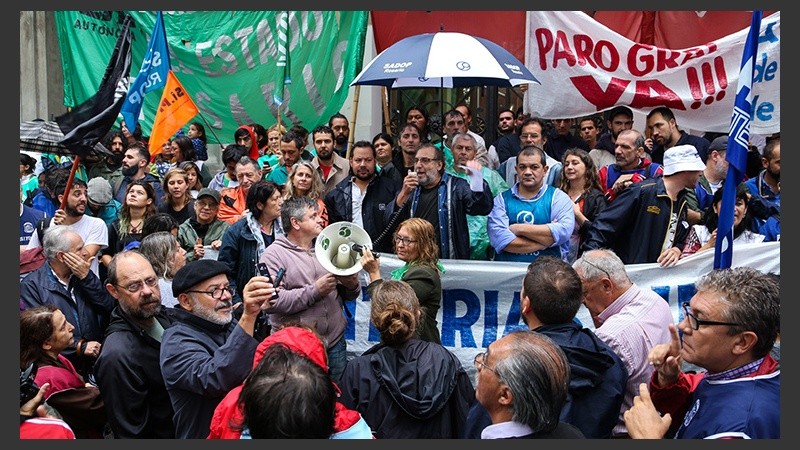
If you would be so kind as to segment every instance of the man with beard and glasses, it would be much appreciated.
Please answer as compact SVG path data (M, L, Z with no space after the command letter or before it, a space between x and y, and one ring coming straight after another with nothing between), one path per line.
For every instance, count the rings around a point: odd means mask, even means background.
M369 141L357 141L353 146L350 158L351 177L342 181L330 192L324 197L330 223L342 221L347 221L355 223L364 229L373 241L373 249L384 252L392 252L391 230L384 231L387 224L384 215L387 206L395 197L399 191L402 184L402 178L391 162L380 172L376 172L376 150ZM375 240L382 234L388 237L379 242Z
M180 303L173 309L174 324L163 332L159 358L161 370L174 412L175 437L185 439L202 439L208 436L212 417L217 405L231 389L241 384L250 372L258 341L253 336L256 319L262 307L276 292L267 276L254 276L243 288L242 316L237 321L233 315L233 291L228 276L232 275L226 264L209 258L188 263L177 272L172 282L173 294Z
M312 130L312 143L316 151L316 155L311 161L313 167L317 170L325 184L324 195L333 190L336 185L349 176L350 172L350 166L347 160L334 151L334 133L332 129L325 125L321 125Z
M143 179L151 185L155 192L156 206L160 206L164 199L165 193L164 193L161 180L156 176L149 172L148 167L150 160L150 154L145 144L138 141L132 144L125 152L122 162L122 173L123 177L119 182L112 185L112 191L115 192L114 198L122 204L125 204L125 196L127 191L127 187L131 182Z
M350 131L348 119L342 113L336 113L329 118L328 126L333 132L333 150L340 156L347 159L348 142L350 134Z
M135 251L124 251L116 254L109 264L105 288L118 302L111 315L101 353L96 362L94 369L107 411L109 423L115 438L143 438L170 439L175 437L175 428L173 424L173 410L160 369L159 356L163 334L173 323L172 308L162 307L157 275L147 258Z
M91 271L96 275L100 276L98 259L97 254L108 246L108 228L103 220L86 214L88 198L86 182L77 177L73 177L72 186L68 193L64 209L57 209L47 225L68 225L80 236L83 241ZM68 179L61 179L56 187L57 199L59 203L63 201ZM31 249L42 246L38 233L33 233L27 248Z

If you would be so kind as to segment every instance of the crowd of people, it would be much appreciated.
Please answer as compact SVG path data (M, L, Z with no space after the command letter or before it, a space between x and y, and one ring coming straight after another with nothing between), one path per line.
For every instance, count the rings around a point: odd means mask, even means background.
M464 103L443 114L443 137L434 140L427 110L412 106L397 133L351 140L349 119L338 112L310 132L301 126L242 124L220 152L221 170L212 172L204 126L194 121L151 155L145 138L123 127L105 136L110 156L85 160L75 178L56 164L37 174L35 158L20 154L20 302L21 438L181 438L204 439L309 438L353 439L430 438L780 438L779 275L747 267L714 270L700 277L676 324L664 298L628 277L626 264L656 263L665 269L715 246L727 160L728 136L697 136L680 129L670 108L653 108L642 131L633 128L633 112L623 105L594 116L549 120L501 109L498 115L498 139L491 144L470 128L473 111ZM519 313L528 330L511 332L477 351L474 377L441 341L442 280L448 276L443 260L512 261L529 264L520 286ZM752 145L748 178L737 187L734 217L734 244L780 241L780 134ZM315 242L326 227L341 222L351 222L368 233L372 243L361 250L359 271L345 276L328 272L315 253ZM356 357L347 355L347 303L363 295L370 300L370 323L380 342ZM380 252L392 252L404 264L388 274L381 270ZM591 313L592 330L575 319L581 304Z

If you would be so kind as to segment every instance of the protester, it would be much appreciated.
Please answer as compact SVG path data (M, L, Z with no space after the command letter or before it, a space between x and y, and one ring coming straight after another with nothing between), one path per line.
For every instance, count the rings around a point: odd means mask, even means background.
M357 272L350 275L334 275L325 269L315 255L315 240L322 230L317 203L309 197L295 196L286 200L281 207L281 221L285 234L279 236L264 251L259 260L266 264L272 277L284 268L285 274L276 299L264 307L274 328L288 323L299 322L314 327L327 343L328 361L331 376L336 383L340 380L347 358L347 344L344 334L347 323L342 302L354 299L362 293Z
M161 302L164 306L172 307L178 304L177 298L172 295L172 281L177 271L186 264L186 251L181 247L176 239L171 233L164 231L160 231L144 237L138 250L150 263L158 277L159 289L162 292L161 297Z
M174 421L177 439L204 438L208 435L211 419L216 406L229 390L242 383L249 372L258 342L253 336L255 321L260 309L274 294L275 290L267 278L259 276L252 278L244 288L243 311L240 320L233 319L232 300L233 291L228 282L228 267L223 263L212 260L198 260L187 264L180 269L173 280L173 293L178 299L179 303L173 311L175 323L163 332L159 361L167 390L174 410Z
M287 199L293 196L306 196L316 201L318 205L320 218L322 219L322 224L323 228L327 227L329 223L329 218L328 209L323 197L323 194L325 186L319 173L314 167L310 161L301 161L297 162L292 166L283 189L284 199Z
M664 438L677 427L674 437L678 439L780 439L780 368L770 354L780 328L780 287L775 278L748 266L715 270L700 278L695 284L697 291L690 301L683 305L683 318L678 325L670 324L671 342L658 345L649 353L648 360L656 368L648 384L642 383L633 407L625 413L625 421L632 438ZM682 372L681 361L694 364L707 370L698 373Z
M113 436L120 439L174 438L173 409L160 368L159 355L164 330L172 326L171 308L162 307L163 296L172 293L161 290L156 282L156 273L146 258L135 251L124 251L115 255L109 264L109 275L105 288L118 302L112 312L103 347L95 365L96 380L101 390Z
M559 420L559 415L567 400L570 369L565 353L549 338L539 333L526 331L515 331L490 344L486 352L477 354L474 361L477 372L476 400L489 412L493 424L482 430L481 439L575 439L584 438L583 434L574 426Z
M222 238L230 225L226 222L218 219L219 203L221 198L218 191L208 188L202 188L193 204L194 216L181 223L177 235L178 241L185 251L187 261L206 258L206 248L210 249L215 253L219 251L222 245Z
M20 367L24 368L36 363L37 370L34 379L37 385L50 384L49 388L44 396L49 405L55 408L74 432L77 438L102 438L107 419L105 406L97 386L87 382L74 366L61 352L73 344L73 333L74 327L67 319L62 311L52 304L27 309L20 313Z
M371 322L380 334L380 342L359 356L348 361L340 385L342 389L341 401L345 406L359 411L379 439L461 438L464 428L464 423L469 405L475 400L475 392L468 376L458 359L441 344L419 340L415 335L421 315L419 303L412 288L404 281L388 280L377 286L372 294Z
M111 312L114 307L114 300L105 290L99 278L91 271L83 240L73 229L65 225L52 225L44 233L43 251L48 261L30 274L20 283L20 299L25 309L50 304L54 305L73 320L75 340L61 352L76 368L82 375L87 376L90 372L95 359L99 353Z
M284 346L299 355L305 357L327 372L328 368L325 344L321 341L319 336L312 328L298 325L288 325L272 333L258 345L253 362L254 369L258 366L267 351L274 346ZM211 424L211 429L208 439L239 439L242 435L242 420L243 412L240 397L242 386L238 386L230 391L215 409ZM373 439L372 431L358 412L347 408L338 400L335 405L336 414L333 433L330 439ZM329 383L334 385L337 399L340 395L340 390L329 378ZM269 415L280 414L283 409L271 412L267 411Z
M182 169L176 167L168 170L163 178L163 188L166 194L157 211L167 213L173 216L179 224L195 216L194 200L189 191L188 174Z
M414 291L422 313L419 324L416 328L416 337L422 340L441 344L440 332L437 321L437 315L441 306L442 298L441 275L446 271L438 257L438 248L435 241L433 226L427 221L419 218L411 218L402 222L393 236L395 255L406 264L391 272L391 279L404 281L410 285ZM366 247L360 261L364 270L369 276L367 291L371 296L377 286L384 282L381 275L379 259L375 257L370 249Z

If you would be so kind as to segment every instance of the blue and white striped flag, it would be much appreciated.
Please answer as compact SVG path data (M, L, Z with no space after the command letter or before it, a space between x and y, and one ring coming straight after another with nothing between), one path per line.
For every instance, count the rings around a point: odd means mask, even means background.
M145 94L154 90L165 86L167 79L167 75L171 67L167 41L163 21L162 11L158 11L148 47L138 74L136 78L130 86L127 96L120 112L128 129L132 131L136 129L142 108Z
M722 269L731 267L733 256L733 243L734 211L737 187L742 181L746 172L752 105L752 85L762 18L762 11L753 11L751 26L745 43L729 133L729 137L726 155L729 166L723 189L723 195L720 207L715 248L714 269Z

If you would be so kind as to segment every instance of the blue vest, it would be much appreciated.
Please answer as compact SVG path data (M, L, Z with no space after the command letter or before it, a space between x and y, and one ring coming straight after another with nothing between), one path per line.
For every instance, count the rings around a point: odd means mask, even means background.
M509 225L518 223L537 224L546 224L551 222L552 199L556 188L548 185L544 193L540 198L532 200L523 200L513 196L510 189L503 192L502 194L506 207L506 211L509 218ZM495 261L506 261L531 262L540 256L548 255L560 258L562 257L559 244L536 252L520 254L501 251L495 257Z

